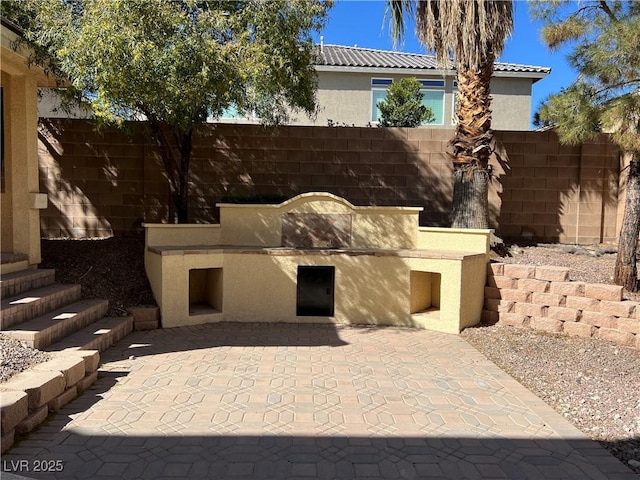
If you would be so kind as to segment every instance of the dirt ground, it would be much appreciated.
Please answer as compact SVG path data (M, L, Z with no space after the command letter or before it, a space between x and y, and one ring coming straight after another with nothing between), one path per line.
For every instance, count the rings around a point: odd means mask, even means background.
M93 240L42 240L42 262L39 268L52 268L56 270L56 281L60 283L81 284L83 299L97 298L109 300L108 316L126 316L129 307L145 305L156 305L144 268L144 238L109 238Z

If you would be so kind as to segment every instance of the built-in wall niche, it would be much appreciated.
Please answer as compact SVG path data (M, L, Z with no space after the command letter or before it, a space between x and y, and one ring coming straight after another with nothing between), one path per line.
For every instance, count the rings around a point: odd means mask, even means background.
M222 268L209 268L207 269L193 269L189 270L189 315L192 316L205 314L218 313L222 313Z
M334 316L334 299L335 267L331 266L298 266L297 277L297 293L296 316L321 316L330 317Z
M414 271L410 271L410 314L417 315L426 317L439 318L440 314L441 284L441 274L433 272Z

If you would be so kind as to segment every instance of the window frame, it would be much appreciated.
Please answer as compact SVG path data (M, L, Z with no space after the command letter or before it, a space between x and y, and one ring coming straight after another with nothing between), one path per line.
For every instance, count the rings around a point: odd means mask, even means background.
M223 116L228 109L227 107L222 113L220 117L216 117L212 115L211 111L207 111L206 123L229 123L233 124L242 123L257 123L260 119L256 114L254 110L247 111L244 116L240 116L240 114L236 117ZM235 109L237 113L237 106L234 105Z
M371 124L375 125L379 124L379 119L374 119L374 113L377 108L377 104L374 108L374 91L387 91L389 86L394 82L394 78L371 77L370 84L371 84L370 93L370 114L369 116ZM389 82L387 83L373 83L375 82Z
M423 91L438 92L442 93L442 109L441 114L442 121L441 123L431 122L422 124L422 126L445 126L445 115L446 111L445 107L446 89L446 80L444 79L441 80L437 79L417 79L423 86L420 90L421 94ZM425 85L426 82L433 83L437 83L437 85Z
M451 125L455 126L458 123L456 114L457 100L458 82L455 80L453 80L452 85L452 100L451 121Z
M424 123L420 125L421 127L428 126L445 126L445 117L446 111L445 107L446 91L446 79L434 79L416 78L422 85L420 91L424 96L424 92L438 92L442 94L442 99L441 122L439 123L434 122ZM373 119L374 115L374 91L387 91L390 85L397 80L393 78L375 77L371 77L370 102L370 123L373 125L379 125L379 119Z

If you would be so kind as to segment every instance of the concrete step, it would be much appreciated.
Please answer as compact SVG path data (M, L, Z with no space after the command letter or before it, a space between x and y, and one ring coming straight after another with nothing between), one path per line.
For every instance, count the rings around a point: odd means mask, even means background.
M133 331L133 317L129 316L127 317L105 317L56 343L46 348L47 351L80 350L99 350L101 353Z
M74 285L54 284L25 292L20 295L14 296L1 300L1 309L0 330L5 330L28 320L30 320L56 309L79 300L81 296L81 285Z
M42 349L92 324L104 316L108 309L108 300L82 300L62 307L38 317L24 322L11 329L2 332L12 337L25 342L33 348Z
M55 270L51 269L27 269L3 275L0 279L0 298L5 298L21 294L30 290L50 285L55 282Z

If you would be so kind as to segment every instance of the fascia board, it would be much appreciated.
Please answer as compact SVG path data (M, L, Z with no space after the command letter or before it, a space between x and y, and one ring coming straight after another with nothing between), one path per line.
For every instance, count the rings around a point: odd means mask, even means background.
M314 65L316 71L321 72L367 73L374 74L426 75L433 76L439 76L444 77L449 76L456 77L456 70L431 69L411 68L370 67L350 66L338 66ZM551 72L522 72L494 71L493 77L522 78L533 79L538 80L546 77Z
M314 65L317 72L334 72L357 73L388 74L406 74L421 75L444 76L454 76L456 72L452 70L432 69L410 68L391 68L369 67L334 66L318 65Z

